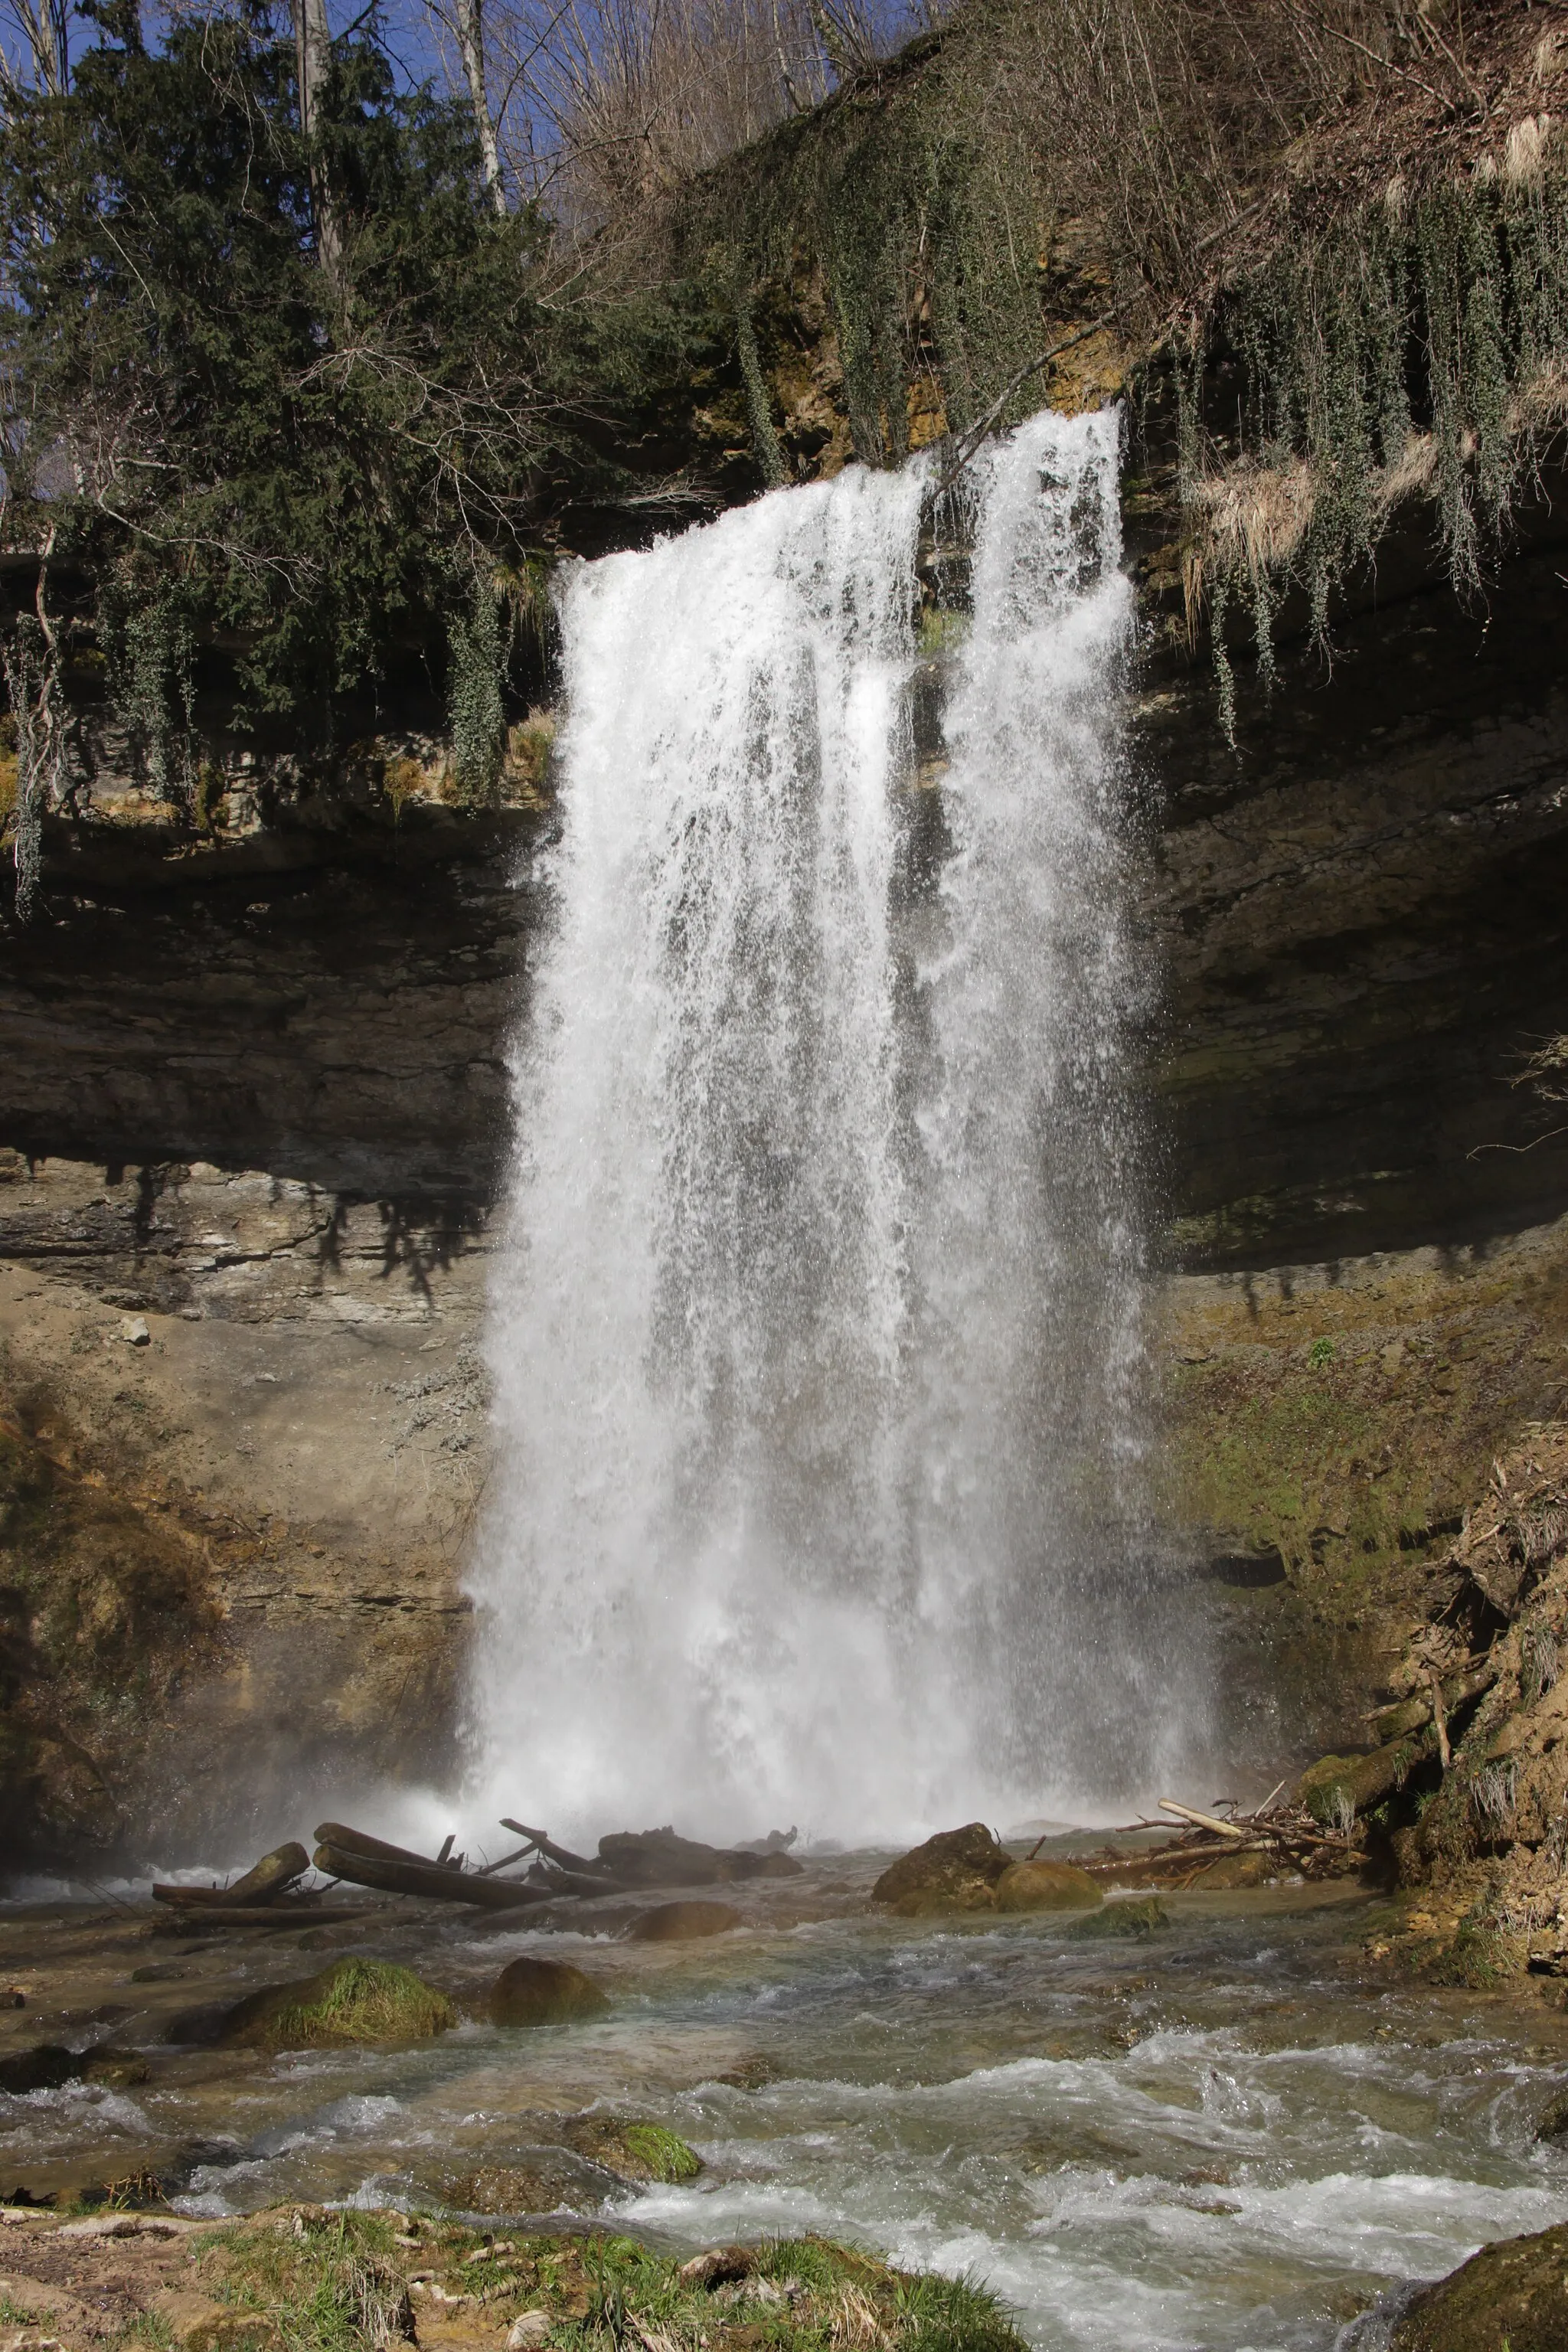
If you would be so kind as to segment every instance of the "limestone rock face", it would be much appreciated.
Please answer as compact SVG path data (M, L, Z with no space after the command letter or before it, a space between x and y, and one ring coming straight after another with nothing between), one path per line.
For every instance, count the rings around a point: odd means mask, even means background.
M563 2023L601 2015L611 2007L606 1996L591 1978L568 1963L521 1955L504 1968L491 1990L488 2008L491 2021L499 2026L528 2028Z
M1422 2294L1393 2332L1391 2352L1558 2352L1568 2340L1568 2224L1541 2233L1487 2245L1452 2274Z
M997 1884L1013 1865L1012 1859L984 1823L973 1822L953 1831L937 1833L888 1867L872 1888L871 1900L891 1906L901 1916L909 1916L948 1910L981 1910L994 1908Z
M1078 1910L1099 1906L1104 1900L1100 1886L1086 1871L1063 1861L1037 1860L1013 1863L994 1884L995 1908L1003 1912L1026 1912Z

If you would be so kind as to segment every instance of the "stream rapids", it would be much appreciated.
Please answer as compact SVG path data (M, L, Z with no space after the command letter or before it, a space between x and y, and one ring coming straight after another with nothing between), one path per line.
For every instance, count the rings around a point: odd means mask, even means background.
M871 1913L864 1896L885 1854L813 1857L804 1879L724 1891L746 1914L742 1929L700 1945L626 1944L613 1916L553 1934L416 1915L298 1938L175 1937L153 1931L144 1906L15 1905L0 1915L0 1969L27 1990L26 2036L138 2048L149 2067L144 2084L0 2095L0 2176L5 2191L66 2199L89 2184L152 2172L186 2214L244 2213L291 2200L454 2210L463 2181L499 2167L543 2179L555 2226L608 2225L687 2252L734 2239L815 2231L865 2243L902 2264L979 2275L1005 2296L1039 2352L1321 2352L1389 2290L1448 2272L1479 2244L1568 2218L1568 2151L1534 2137L1543 2109L1568 2083L1568 2017L1516 1999L1415 1987L1370 1958L1381 1906L1360 1890L1315 1886L1164 1897L1171 1925L1149 1940L1074 1937L1071 1920L906 1921ZM217 2007L351 1948L405 1962L450 1991L467 2021L418 2047L258 2054L188 2040ZM576 1960L610 1992L613 2011L600 2022L510 2033L472 2019L500 1967L524 1950ZM704 2169L689 2186L626 2185L561 2148L562 2119L587 2113L666 2123L696 2148Z

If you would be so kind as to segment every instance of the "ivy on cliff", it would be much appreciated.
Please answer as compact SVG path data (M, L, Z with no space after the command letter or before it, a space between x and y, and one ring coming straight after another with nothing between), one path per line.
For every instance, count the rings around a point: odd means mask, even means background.
M1234 604L1245 608L1265 684L1272 674L1275 613L1289 590L1303 595L1312 633L1327 637L1331 598L1356 566L1369 562L1394 509L1412 497L1429 501L1447 574L1461 596L1480 589L1486 556L1505 532L1515 503L1538 478L1548 443L1568 418L1568 151L1544 118L1524 117L1497 152L1413 187L1401 177L1313 236L1279 239L1265 261L1226 286L1177 370L1182 493L1193 528L1188 594L1209 594L1222 709L1232 730L1235 692L1224 625ZM1208 444L1203 431L1205 368L1217 359L1237 362L1242 384L1224 446Z

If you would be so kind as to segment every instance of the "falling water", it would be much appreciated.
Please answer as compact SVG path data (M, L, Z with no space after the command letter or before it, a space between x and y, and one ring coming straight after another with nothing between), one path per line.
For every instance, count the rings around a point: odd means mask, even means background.
M478 1779L486 1794L564 1830L662 1821L723 1836L788 1822L861 1835L1089 1801L1144 1782L1172 1716L1168 1675L1148 1692L1136 1164L1124 1041L1142 985L1126 930L1119 674L1131 609L1120 562L1117 419L1042 415L987 456L968 494L973 624L958 656L923 664L915 641L916 563L930 485L922 465L775 493L675 541L579 568L563 598L568 709L552 919L516 1055L517 1167L491 1320L497 1455L476 1571ZM919 716L942 673L943 758L920 759Z

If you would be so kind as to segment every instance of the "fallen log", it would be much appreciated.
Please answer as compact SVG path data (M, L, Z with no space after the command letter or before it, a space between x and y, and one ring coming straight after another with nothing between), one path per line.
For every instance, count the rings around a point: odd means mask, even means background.
M319 1845L329 1845L338 1852L455 1873L458 1865L453 1862L438 1860L385 1842L343 1824L329 1822L317 1826L315 1836Z
M293 1841L268 1854L233 1884L224 1888L154 1884L152 1890L154 1900L184 1906L232 1908L268 1903L285 1893L310 1867L309 1857L303 1846Z
M1240 1838L1244 1832L1232 1823L1167 1799L1160 1799L1159 1809L1225 1838Z
M449 1901L499 1910L540 1904L552 1899L549 1891L520 1882L458 1871L426 1859L396 1860L322 1843L314 1855L315 1867L332 1878L380 1891L406 1895L419 1899Z
M578 1872L553 1867L531 1883L548 1886L552 1892L584 1899L593 1899L642 1891L625 1882L609 1876L591 1875Z
M732 1849L718 1849L678 1835L667 1826L654 1832L609 1833L599 1840L599 1861L612 1874L637 1889L733 1883L758 1877L803 1874L803 1865L783 1852L761 1854Z
M239 1906L269 1902L301 1877L310 1867L308 1853L301 1843L291 1840L265 1855L225 1891L229 1904Z
M233 1927L262 1927L275 1931L294 1930L369 1920L384 1915L372 1906L328 1906L302 1903L237 1906L177 1906L155 1924L167 1933L185 1934Z
M1436 1740L1428 1722L1427 1727L1362 1756L1327 1756L1310 1768L1298 1784L1298 1801L1318 1822L1327 1824L1343 1809L1351 1818L1364 1812L1404 1784L1411 1770L1436 1751Z
M602 1876L612 1876L608 1864L600 1860L578 1855L552 1843L546 1832L530 1828L514 1820L502 1817L500 1825L530 1842L527 1850L535 1850L547 1860L566 1871Z

